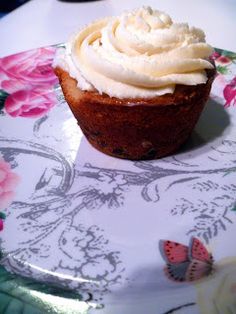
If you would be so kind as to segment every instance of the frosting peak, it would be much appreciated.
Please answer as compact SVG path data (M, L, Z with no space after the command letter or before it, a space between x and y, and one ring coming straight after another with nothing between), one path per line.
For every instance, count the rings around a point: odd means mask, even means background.
M137 98L142 97L147 98L174 92L175 84L195 85L207 82L205 70L213 67L208 58L212 51L211 46L205 43L205 35L203 31L195 27L190 28L188 24L178 23L173 23L169 15L157 10L153 10L149 7L143 7L132 12L124 13L120 16L102 19L91 24L76 34L66 46L66 51L58 53L53 66L62 66L69 72L71 76L77 79L78 87L84 90L96 90L112 97L123 98Z

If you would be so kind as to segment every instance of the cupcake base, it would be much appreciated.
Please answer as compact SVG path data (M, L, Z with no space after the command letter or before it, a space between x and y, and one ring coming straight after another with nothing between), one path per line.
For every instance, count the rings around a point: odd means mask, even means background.
M59 79L65 98L80 126L82 131L92 146L104 153L115 157L133 160L154 159L162 157L173 153L187 140L198 120L210 93L211 85L214 78L215 70L207 71L208 79L207 83L194 86L189 86L177 85L174 93L156 97L151 99L122 99L112 98L106 95L101 95L96 92L89 92L80 90L77 86L77 81L69 76L67 72L57 67L55 72Z

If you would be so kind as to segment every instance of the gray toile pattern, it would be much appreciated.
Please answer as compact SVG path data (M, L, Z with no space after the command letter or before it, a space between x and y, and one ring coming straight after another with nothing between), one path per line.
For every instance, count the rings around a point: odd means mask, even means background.
M161 237L177 235L183 240L195 235L208 245L217 237L223 238L235 222L236 188L236 142L235 107L225 109L220 93L216 88L197 125L190 139L177 154L160 160L131 162L108 157L93 149L84 138L64 100L59 87L56 87L58 104L43 116L37 119L11 118L3 112L0 117L0 155L21 178L16 197L11 205L6 210L6 224L0 240L3 256L1 263L9 270L22 275L78 290L87 296L91 292L95 301L102 303L114 291L118 291L118 300L122 295L122 287L134 287L141 265L156 264L161 269L162 262L156 245ZM138 293L145 287L141 287Z

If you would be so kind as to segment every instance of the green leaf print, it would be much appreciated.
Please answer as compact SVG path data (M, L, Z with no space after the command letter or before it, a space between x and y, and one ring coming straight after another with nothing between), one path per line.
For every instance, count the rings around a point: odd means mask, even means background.
M54 314L86 314L90 306L85 302L81 300L81 296L70 291L40 283L30 279L11 274L4 269L4 267L0 266L0 314L48 314L46 313Z
M227 57L232 60L235 60L236 58L236 53L234 52L223 50L222 52L222 56L223 55Z
M218 48L214 48L214 51L218 53L223 56L227 57L232 60L232 61L236 59L236 53L234 52L229 51L220 49Z
M0 213L0 219L6 219L6 217L5 213L1 212Z
M218 65L216 68L218 73L219 73L224 75L228 73L228 68L226 66L222 66Z
M6 99L9 94L3 90L0 89L0 110L1 110L4 108L4 104Z

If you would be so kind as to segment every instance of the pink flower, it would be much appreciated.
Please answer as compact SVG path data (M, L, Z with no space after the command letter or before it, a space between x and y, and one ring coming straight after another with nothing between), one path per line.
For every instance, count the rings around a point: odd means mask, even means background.
M211 54L210 59L215 61L216 64L224 66L228 65L232 63L232 60L230 58L215 51Z
M210 57L211 60L215 60L221 56L218 52L217 53L216 51L212 53Z
M4 227L4 224L2 219L0 219L0 231L2 231Z
M12 171L9 164L4 161L4 160L0 158L0 209L3 209L8 207L12 201L15 195L14 190L17 185L19 181L19 176L12 172ZM0 223L0 229L2 224L3 227L3 223L1 218Z
M226 65L230 65L228 64L232 63L231 59L227 58L229 57L223 56L218 57L215 61L217 64Z
M44 86L44 88L53 87L58 81L54 73L51 65L55 50L54 48L41 48L39 49L33 50L5 57L0 60L0 72L2 72L5 78L3 78L1 85L2 89L9 93L15 92L23 88L25 89L25 86Z
M1 83L1 88L8 93L13 93L22 89L25 89L26 87L25 83L21 82L17 80L11 79L13 80L3 80Z
M15 92L8 96L5 102L5 109L7 113L13 117L21 116L22 117L38 118L44 115L55 105L56 101L56 97L53 91L45 91L40 88L36 88L31 90L20 90Z
M230 105L235 106L236 104L236 77L234 77L232 81L228 84L225 87L223 91L224 99L225 97L226 102L224 106L227 107L232 106Z

